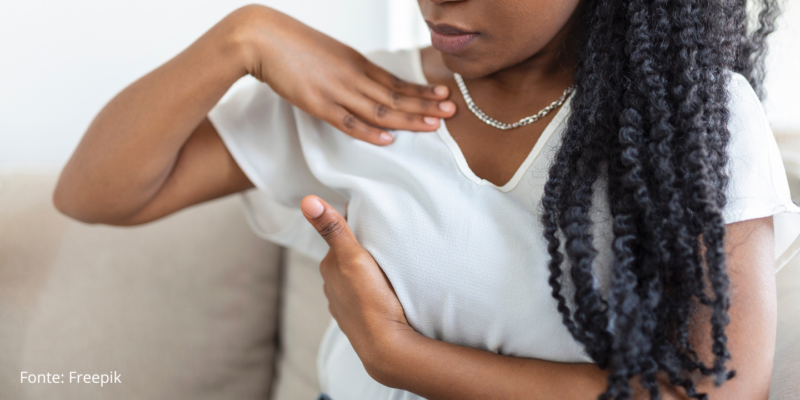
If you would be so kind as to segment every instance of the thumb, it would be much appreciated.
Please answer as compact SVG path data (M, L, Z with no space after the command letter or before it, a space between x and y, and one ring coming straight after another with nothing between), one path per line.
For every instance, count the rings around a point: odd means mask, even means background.
M350 229L346 221L342 215L331 206L321 199L315 196L306 196L301 202L301 209L304 215L328 244L333 251L338 254L349 250L354 245L360 246L357 240Z

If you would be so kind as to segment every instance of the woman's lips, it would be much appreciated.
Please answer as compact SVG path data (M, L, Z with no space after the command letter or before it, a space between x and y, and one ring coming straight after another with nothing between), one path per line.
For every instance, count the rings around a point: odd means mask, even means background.
M437 50L446 53L458 53L468 46L480 33L470 32L449 25L443 24L437 25L426 21L431 31L432 46Z

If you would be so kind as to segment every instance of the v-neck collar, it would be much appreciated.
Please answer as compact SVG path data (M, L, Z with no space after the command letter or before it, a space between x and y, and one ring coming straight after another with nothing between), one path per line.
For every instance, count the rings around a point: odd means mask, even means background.
M506 193L512 191L518 184L526 172L540 154L548 141L561 125L569 114L571 101L573 93L560 108L553 119L549 123L526 158L516 171L512 177L506 184L499 186L485 179L478 177L470 168L462 151L448 130L444 119L440 119L440 126L437 130L438 135L447 146L453 155L460 170L467 179L480 186L490 186L502 192ZM412 50L412 62L417 81L423 84L428 84L422 66L421 53L421 49Z

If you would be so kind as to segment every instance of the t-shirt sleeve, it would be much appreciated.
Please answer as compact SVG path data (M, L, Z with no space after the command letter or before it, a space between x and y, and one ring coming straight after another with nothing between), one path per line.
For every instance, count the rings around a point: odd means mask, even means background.
M744 77L739 74L733 74L729 88L729 108L730 112L729 129L731 138L728 149L728 167L729 185L727 191L727 204L723 211L723 217L727 223L731 223L773 216L775 228L775 244L776 270L785 265L800 249L800 208L792 202L786 173L777 144L760 102L752 88Z
M268 85L254 81L218 104L209 112L208 117L235 161L254 185L255 189L244 192L242 198L246 217L253 231L263 238L293 248L320 259L325 255L328 247L303 216L299 208L300 201L307 195L317 195L335 205L341 203L341 196L318 181L312 173L304 156L297 129L297 115L300 111L276 94Z

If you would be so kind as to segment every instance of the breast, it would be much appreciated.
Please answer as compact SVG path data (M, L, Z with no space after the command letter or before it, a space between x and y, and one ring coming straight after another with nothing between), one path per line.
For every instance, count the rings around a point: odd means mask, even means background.
M505 194L492 187L475 185L461 174L444 145L431 135L412 134L398 136L394 144L386 149L369 145L318 162L314 172L322 182L339 190L349 199L348 220L355 235L383 269L393 286L413 328L430 338L519 357L531 357L563 362L586 362L590 361L562 324L548 281L546 246L536 212L541 191L534 190L535 173L523 180L529 185Z

